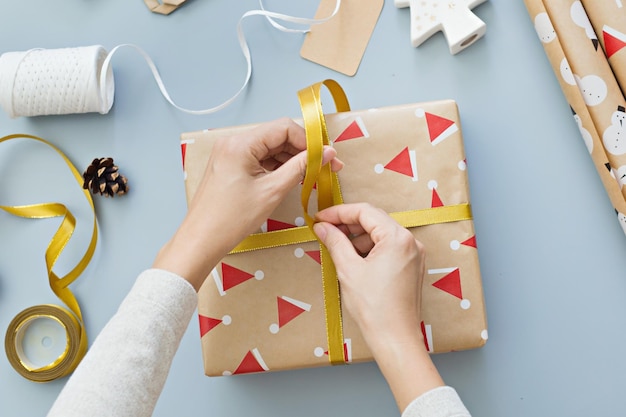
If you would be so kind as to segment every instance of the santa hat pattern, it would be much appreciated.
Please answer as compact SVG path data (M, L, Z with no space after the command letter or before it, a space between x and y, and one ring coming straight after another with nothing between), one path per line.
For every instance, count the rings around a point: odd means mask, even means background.
M436 180L432 180L428 182L428 188L433 191L432 192L431 207L433 208L440 207L444 206L444 205L437 191L438 184Z
M369 134L361 117L357 116L337 137L333 142L339 142L348 140L353 139L364 138L368 138Z
M230 325L232 321L231 317L228 315L223 316L221 319L217 319L206 316L199 314L200 335L202 337L214 328L220 324Z
M469 300L463 298L461 283L461 277L459 268L451 268L429 269L427 274L432 275L445 274L444 276L432 284L432 286L441 290L461 300L460 305L465 311L470 308L471 304Z
M463 241L453 240L450 243L450 248L455 251L460 249L461 246L465 246L474 248L476 249L477 247L475 234L469 238Z
M352 339L346 338L343 345L344 351L344 358L345 362L349 363L352 362L352 349L351 340ZM323 349L325 348L320 347L316 347L313 352L316 357L321 357L329 354L328 350Z
M188 144L192 144L196 141L193 139L187 139L181 141L181 146L182 164L184 179L188 178L187 177L187 173L185 169L185 165L186 153Z
M221 295L224 296L228 290L253 278L257 280L262 280L264 277L264 272L258 269L254 274L244 271L226 263L222 262L221 267L221 277L216 268L214 268L211 274Z
M604 24L603 31L603 36L605 48L605 53L608 59L609 58L616 53L626 46L626 34L620 32Z
M260 229L264 232L268 232L288 229L300 226L304 226L305 222L303 217L297 217L294 221L295 224L284 222L274 219L268 218L264 223Z
M312 305L286 296L277 297L278 322L270 325L269 329L272 334L278 333L281 328L288 323L303 313L310 311Z
M358 145L358 139L367 138L367 142L385 140L374 156L375 160L363 165L354 164L349 166L368 170L365 176L380 178L377 174L386 176L385 182L396 183L419 194L421 206L436 208L459 203L453 185L457 175L460 179L467 166L463 153L451 149L460 128L450 114L433 106L430 113L420 109L408 113L423 118L411 117L412 140L401 135L393 138L378 136L376 123L368 123L370 115L357 116L350 114L336 120L337 132L333 143L347 142L337 146L339 151ZM231 322L241 320L234 310L222 306L211 316L199 314L200 332L204 344L216 345L213 340L222 334L235 332L234 339L241 339L242 347L234 350L235 356L228 359L229 363L218 367L215 372L227 375L264 372L281 366L273 353L269 354L265 343L271 339L275 345L274 350L289 349L313 365L328 360L328 347L325 339L315 337L316 332L308 332L307 328L321 308L308 293L293 292L284 287L275 287L273 273L264 284L272 286L270 291L257 292L263 297L263 308L258 309L253 328L246 327L246 334L237 334L238 329ZM469 286L470 269L461 258L470 255L476 248L476 238L473 233L457 232L441 243L450 247L448 262L433 265L428 271L430 294L446 308L469 317L477 308L479 300ZM239 297L240 292L251 293L261 285L250 282L253 278L260 280L265 276L263 271L254 271L255 266L244 266L226 257L211 273L216 286L222 296L233 289L231 297ZM436 352L434 341L440 350L449 344L439 317L428 316L419 324L427 352ZM287 256L296 256L289 261L307 268L321 268L321 254L316 246L293 245ZM261 229L264 233L300 227L305 224L303 217L286 216L282 213L274 218L267 218ZM345 361L349 363L354 360L350 332L344 335L343 352ZM289 346L291 335L301 338L309 333L315 339ZM194 140L181 143L184 166L187 148ZM355 345L355 359L360 360L361 348ZM480 336L486 340L488 334L484 329ZM472 299L475 307L470 310L471 303L464 295ZM259 349L263 351L268 363L264 361ZM443 165L441 171L431 164ZM447 160L437 154L449 155ZM263 344L259 343L258 337L262 338ZM247 339L249 334L255 337Z
M269 369L259 352L256 348L247 352L237 368L232 374L238 374L253 373L264 372L269 371ZM230 371L225 371L222 375L231 375Z
M386 165L380 164L376 164L374 168L375 172L379 174L383 173L385 169L393 171L410 177L413 181L417 181L418 179L416 156L415 150L411 150L407 147L406 147L401 151L390 161Z
M433 146L438 144L458 131L458 127L454 121L425 111L422 109L417 109L415 113L417 117L425 117L428 129L430 141Z

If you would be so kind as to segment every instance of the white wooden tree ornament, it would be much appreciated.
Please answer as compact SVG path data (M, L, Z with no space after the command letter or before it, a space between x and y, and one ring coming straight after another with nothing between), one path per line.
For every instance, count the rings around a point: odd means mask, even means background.
M486 24L470 10L487 0L394 0L395 6L399 8L410 7L411 31L411 43L416 48L438 31L442 31L447 41L451 54L456 54L469 46L484 35L486 31Z

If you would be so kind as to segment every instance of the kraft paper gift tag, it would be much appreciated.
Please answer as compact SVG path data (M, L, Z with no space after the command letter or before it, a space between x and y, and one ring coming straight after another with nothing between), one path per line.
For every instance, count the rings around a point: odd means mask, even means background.
M301 49L301 57L324 66L349 76L355 75L357 71L384 4L384 0L342 0L338 13L330 20L321 24L312 26L310 31L306 36ZM336 0L322 0L314 18L319 19L329 16L335 8Z

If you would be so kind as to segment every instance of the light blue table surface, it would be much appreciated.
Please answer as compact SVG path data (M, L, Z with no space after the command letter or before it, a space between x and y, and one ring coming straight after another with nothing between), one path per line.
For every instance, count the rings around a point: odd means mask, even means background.
M0 112L0 134L25 133L40 135L60 147L82 171L94 157L112 156L130 182L132 192L120 199L95 198L100 235L97 253L89 268L72 287L81 302L91 342L112 315L140 272L150 266L158 249L174 231L186 212L179 140L181 132L270 120L283 116L299 117L296 91L313 82L332 77L343 85L355 109L451 98L460 106L489 323L489 341L483 349L438 355L433 358L446 382L456 388L473 414L481 417L622 415L625 408L626 342L626 241L522 1L490 0L473 11L488 24L486 36L458 55L451 55L441 33L414 49L409 42L409 9L398 9L387 0L356 77L347 77L299 57L302 35L279 33L260 17L248 18L243 24L251 49L254 68L251 84L231 106L214 115L190 116L175 110L162 98L143 60L129 49L114 57L116 100L111 113L12 119ZM153 57L175 102L192 109L219 105L239 88L246 66L236 41L236 23L244 11L259 8L255 0L192 0L169 17L150 13L140 0L3 1L0 11L0 52L101 44L108 50L121 43L136 43ZM374 363L226 378L204 377L197 324L193 319L183 339L154 416L398 416L394 399ZM62 161L45 146L24 142L0 144L0 204L27 204L49 200L65 202L77 217L78 229L59 265L60 272L77 260L90 235L90 212ZM0 211L0 330L22 309L35 304L58 303L47 284L43 253L59 221L19 219ZM22 379L0 354L0 416L44 416L67 379L41 384ZM304 16L314 15L318 1L271 1L265 5L273 10Z

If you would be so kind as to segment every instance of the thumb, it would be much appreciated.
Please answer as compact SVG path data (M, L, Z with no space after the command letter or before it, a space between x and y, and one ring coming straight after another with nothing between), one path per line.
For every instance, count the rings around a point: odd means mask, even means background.
M355 259L361 260L361 257L357 253L347 236L335 226L329 223L323 222L315 223L313 228L316 235L328 250L337 268L355 262Z
M306 172L307 164L307 151L303 151L292 157L277 169L270 174L273 178L273 181L277 181L281 189L289 190L304 180ZM326 165L338 155L335 149L329 146L325 146L323 150L322 161L322 165Z

